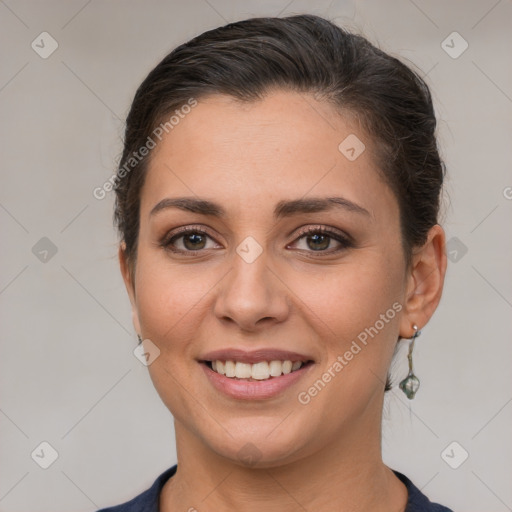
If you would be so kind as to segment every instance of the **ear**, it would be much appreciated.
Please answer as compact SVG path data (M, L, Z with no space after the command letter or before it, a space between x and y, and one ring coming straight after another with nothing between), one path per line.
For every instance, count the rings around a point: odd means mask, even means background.
M118 254L121 272L130 301L132 313L132 322L136 333L142 336L141 331L136 302L135 286L129 264L126 257L126 247L124 242L122 242L119 247Z
M441 298L446 270L447 262L445 247L445 233L441 226L436 224L429 230L426 243L414 252L407 278L407 287L404 308L400 326L400 336L404 338L411 338L414 333L413 325L417 325L419 330L427 324L437 307Z

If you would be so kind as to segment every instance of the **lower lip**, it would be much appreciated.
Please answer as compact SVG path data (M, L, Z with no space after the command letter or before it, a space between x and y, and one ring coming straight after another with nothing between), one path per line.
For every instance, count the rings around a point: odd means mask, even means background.
M310 363L291 373L260 381L255 380L251 381L226 377L212 370L205 363L200 363L207 377L216 389L233 398L243 400L257 400L268 399L276 396L292 386L306 374L313 365Z

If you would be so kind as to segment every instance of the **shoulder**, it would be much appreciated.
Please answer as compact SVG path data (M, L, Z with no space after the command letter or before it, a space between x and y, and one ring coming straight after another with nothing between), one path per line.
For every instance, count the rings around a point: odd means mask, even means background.
M405 485L408 491L408 499L405 512L453 512L452 510L442 505L436 503L432 503L411 481L411 480L401 473L393 470L395 474Z
M167 481L170 478L176 473L177 465L175 465L159 475L150 488L143 492L126 503L98 510L97 512L158 512L158 505L160 492Z

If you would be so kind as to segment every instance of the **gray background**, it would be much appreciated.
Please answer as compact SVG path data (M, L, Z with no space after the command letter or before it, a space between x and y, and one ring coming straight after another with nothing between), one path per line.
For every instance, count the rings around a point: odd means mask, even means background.
M407 0L352 2L270 0L237 2L231 0L149 1L0 1L0 111L1 171L0 210L2 257L0 271L1 342L0 351L0 511L90 511L127 500L148 487L159 473L176 462L172 418L154 391L146 369L133 354L136 340L116 257L116 237L111 223L113 194L99 202L91 192L110 176L121 150L122 122L138 83L172 47L209 28L255 15L283 15L311 12L332 18L414 65L431 85L439 121L439 139L448 170L444 217L450 260L442 304L416 344L415 367L423 388L411 403L396 388L386 396L382 451L387 464L406 474L432 499L466 512L512 510L511 466L512 462L511 310L512 305L510 216L512 208L511 142L512 80L509 51L512 46L512 1L489 0L458 2ZM40 34L46 31L59 43L56 52L44 59L30 46L33 41L42 47ZM395 384L406 373L404 344L394 369ZM59 454L48 470L40 467L51 455L41 442L47 441ZM455 31L469 44L466 51L454 58L464 44ZM51 48L48 38L39 52Z

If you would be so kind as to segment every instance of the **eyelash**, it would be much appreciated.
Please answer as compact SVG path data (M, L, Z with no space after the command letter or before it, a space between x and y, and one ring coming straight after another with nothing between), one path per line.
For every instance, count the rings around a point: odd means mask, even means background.
M305 250L305 252L310 253L316 257L321 257L324 255L331 255L355 246L353 240L348 236L323 226L313 226L302 230L298 233L295 242L309 236L317 234L327 236L340 244L339 248L316 251L312 250ZM167 236L159 243L161 247L174 253L195 255L207 249L191 250L185 250L173 248L172 244L177 240L191 233L198 234L214 239L208 232L199 226L187 226L178 230Z

